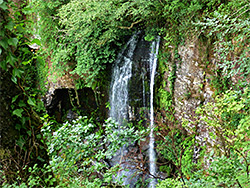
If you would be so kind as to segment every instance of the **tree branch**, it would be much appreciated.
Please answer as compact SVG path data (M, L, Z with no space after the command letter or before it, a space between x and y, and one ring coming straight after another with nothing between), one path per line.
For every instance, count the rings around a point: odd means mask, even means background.
M133 28L134 25L139 23L143 20L139 20L137 21L132 23L129 27L123 26L118 26L118 28L125 29L129 29Z

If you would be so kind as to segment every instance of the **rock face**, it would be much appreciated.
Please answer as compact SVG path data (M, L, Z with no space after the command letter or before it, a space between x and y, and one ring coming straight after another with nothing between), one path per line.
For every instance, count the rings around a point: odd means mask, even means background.
M175 115L177 119L181 120L181 118L186 118L192 120L189 118L195 114L193 114L197 107L202 104L212 100L213 90L210 84L210 80L212 71L208 71L207 65L205 59L206 61L206 54L202 52L206 46L199 46L203 44L199 44L193 45L188 44L184 46L180 46L178 50L181 60L181 61L177 63L176 68L176 77L174 85L174 97L175 111L176 111Z
M184 46L180 46L178 50L181 60L177 65L176 73L176 77L174 91L174 102L175 116L178 121L182 123L182 118L184 118L190 122L191 126L196 126L196 128L198 135L196 138L202 145L205 140L211 143L213 142L210 138L208 128L203 124L194 124L193 122L197 116L195 114L196 108L208 102L213 100L213 96L214 92L212 87L210 81L213 71L209 71L209 67L207 67L206 59L208 58L206 53L204 53L208 47L203 44L198 44L192 45L188 44ZM198 159L199 153L199 148L194 148L194 154L193 158L194 162ZM190 130L185 130L188 132Z
M205 140L210 140L207 128L205 125L193 123L197 116L195 113L196 109L201 105L205 104L210 101L213 101L214 89L211 82L213 76L215 76L215 65L211 63L214 62L211 55L211 45L207 42L202 42L198 40L192 40L196 42L188 42L184 45L180 45L174 53L172 50L170 57L167 62L165 62L166 69L163 78L163 82L167 84L162 88L172 94L172 102L175 120L177 127L184 131L183 133L188 134L192 130L187 130L182 128L182 123L183 119L187 120L191 126L195 127L199 136L195 137L201 143Z

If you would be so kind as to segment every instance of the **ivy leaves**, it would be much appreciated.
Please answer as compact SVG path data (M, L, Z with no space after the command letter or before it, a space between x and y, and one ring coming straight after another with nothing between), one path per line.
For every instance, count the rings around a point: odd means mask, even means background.
M21 109L16 109L11 113L14 115L18 116L20 119L22 116L22 112L25 110Z
M228 5L221 5L219 9L211 14L209 17L204 19L204 22L198 22L194 25L201 27L201 31L205 33L208 37L215 36L216 40L214 43L214 54L216 59L218 63L218 68L221 68L225 77L230 78L234 76L241 76L244 78L249 78L250 74L250 59L248 54L250 50L249 44L250 42L250 20L249 13L250 11L249 6L249 2L245 1L237 1L226 4Z
M37 108L37 92L31 89L34 82L34 72L35 68L33 63L37 57L34 53L32 53L28 46L34 44L41 45L40 40L38 39L34 39L30 42L26 37L28 34L28 30L27 26L28 20L20 20L20 11L13 2L8 2L0 1L1 8L5 5L12 8L11 10L14 16L6 16L10 14L8 8L3 10L6 15L3 20L0 24L2 28L0 32L0 50L1 60L0 65L2 69L10 74L10 78L13 83L15 83L15 87L19 89L20 93L12 98L11 108L13 117L17 118L20 122L22 124L22 128L26 128L25 123L30 117L29 111L33 108Z

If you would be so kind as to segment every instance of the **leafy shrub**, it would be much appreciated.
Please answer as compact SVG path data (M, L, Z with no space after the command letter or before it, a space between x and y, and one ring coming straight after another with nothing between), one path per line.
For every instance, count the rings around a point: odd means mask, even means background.
M116 166L111 168L106 161L112 158L119 149L125 145L140 139L143 133L134 130L134 128L122 127L118 128L118 124L109 119L105 123L102 130L90 120L85 117L79 117L78 119L71 122L66 122L57 130L51 134L51 125L47 124L43 129L44 136L46 137L48 148L48 152L51 157L51 161L50 164L56 177L67 186L72 186L72 182L76 186L83 186L92 187L104 185L108 185L112 183L112 178L120 167ZM67 181L69 177L70 181Z
M57 184L57 187L98 187L118 184L122 184L121 180L114 181L113 179L117 174L120 168L118 165L110 167L107 160L112 158L120 148L140 139L145 132L143 131L135 131L133 127L130 128L126 127L118 127L118 124L110 119L106 120L105 124L103 125L103 129L101 128L85 117L80 116L78 119L65 123L55 131L53 124L49 122L43 127L42 131L48 147L47 150L50 157L50 161L49 165L45 166L41 169L36 164L33 168L29 167L30 176L27 182L11 185L5 184L4 187L40 187ZM44 175L48 174L46 178L39 176L37 172L41 172L42 171ZM50 172L54 172L52 176Z

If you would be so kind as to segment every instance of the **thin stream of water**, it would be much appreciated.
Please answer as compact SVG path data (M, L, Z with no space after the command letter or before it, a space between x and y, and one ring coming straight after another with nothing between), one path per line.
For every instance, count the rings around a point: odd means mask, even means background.
M151 180L149 186L150 188L154 188L157 183L156 179L153 177L156 176L156 154L154 148L155 139L154 138L154 111L153 104L154 80L156 71L157 63L157 56L159 48L160 40L159 36L157 39L157 40L152 43L150 58L150 70L151 74L150 79L150 133L149 138L150 136L149 145L149 171L151 176Z

